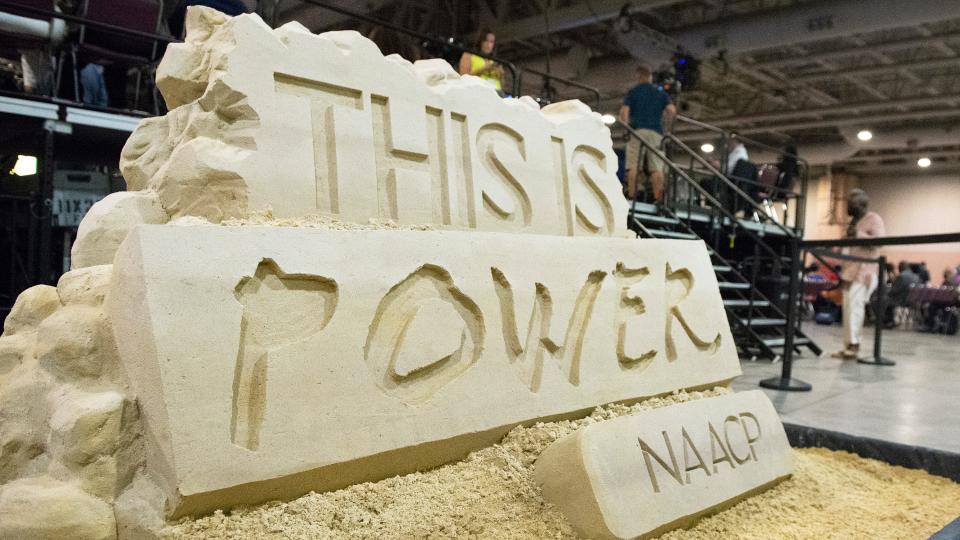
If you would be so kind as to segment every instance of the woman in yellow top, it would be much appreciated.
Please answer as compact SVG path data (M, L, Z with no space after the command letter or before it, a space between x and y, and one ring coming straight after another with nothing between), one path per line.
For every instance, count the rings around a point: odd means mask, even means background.
M459 73L462 75L473 75L481 78L489 83L502 95L502 68L498 63L464 51L459 62ZM493 53L495 42L495 36L493 32L488 29L484 29L479 33L475 47L485 54L489 55Z

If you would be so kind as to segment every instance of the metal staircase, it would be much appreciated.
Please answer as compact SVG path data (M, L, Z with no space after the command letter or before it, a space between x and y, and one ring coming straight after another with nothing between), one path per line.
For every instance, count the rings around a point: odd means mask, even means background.
M750 282L732 262L724 258L708 245L708 250L731 328L741 357L753 359L766 358L776 361L781 358L787 325L785 313ZM672 239L703 240L685 221L666 208L651 204L635 202L630 214L630 226L640 237ZM798 329L794 339L794 350L799 353L801 347L806 347L816 356L823 352L815 342Z
M790 267L789 258L784 266L784 256L790 253L789 249L777 249L767 241L777 235L788 241L797 240L797 232L771 220L757 202L753 200L734 183L676 137L668 134L665 139L675 153L691 160L691 167L685 170L658 148L649 147L641 141L643 152L653 152L664 161L668 170L666 199L663 204L651 204L639 201L632 202L628 224L641 238L679 239L704 241L707 245L733 335L741 357L750 359L767 358L776 362L782 357L788 326L788 320L781 303L763 294L757 286L762 258L775 262L768 278L783 275L781 269ZM719 181L736 196L741 207L758 210L761 214L753 220L739 219L712 194L691 177L694 163ZM798 354L804 347L816 355L822 354L821 348L795 325L793 347ZM752 256L731 258L737 254L732 251L725 257L718 252L721 248L732 247L738 238L752 246ZM727 246L721 239L730 239ZM637 136L628 128L628 133Z

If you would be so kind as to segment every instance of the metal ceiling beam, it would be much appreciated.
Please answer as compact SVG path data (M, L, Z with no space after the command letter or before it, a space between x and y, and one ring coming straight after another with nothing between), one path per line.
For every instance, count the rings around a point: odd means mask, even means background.
M841 160L837 163L871 163L891 160L904 159L911 159L915 160L924 157L932 158L947 157L955 157L960 156L960 149L955 149L939 150L909 150L902 152L883 154L859 155Z
M769 67L782 67L805 63L816 62L822 60L832 60L881 51L891 51L930 46L938 47L945 40L960 39L960 33L953 33L923 37L919 37L887 41L881 43L860 45L816 53L811 53L801 56L784 58L780 57L766 61L755 62L749 65Z
M747 116L712 119L706 120L711 124L721 127L757 123L763 123L787 120L798 117L819 117L831 115L854 114L862 115L869 112L873 112L900 107L917 107L938 105L945 102L960 101L960 94L952 94L950 95L914 97L895 100L886 100L846 104L826 107L795 110L787 110Z
M315 33L352 19L349 16L311 4L297 0L278 0L275 9L278 25L291 21L298 21ZM348 0L330 0L330 4L346 9L360 11L365 14L375 11L387 4L387 0L366 0L362 5Z
M937 69L947 67L960 66L960 58L939 58L935 59L913 62L905 62L893 64L887 64L843 70L842 75L846 77L865 77L904 70ZM817 82L839 78L837 72L824 72L804 75L793 75L790 79L794 82Z
M678 3L682 0L634 0L630 2L623 0L594 0L587 2L578 2L570 6L555 10L550 13L549 30L552 33L565 31L614 19L618 16L625 3L629 3L632 7L642 10L654 9ZM541 36L547 33L546 21L542 15L539 15L518 20L496 29L497 41L501 44L516 40Z
M835 127L857 125L876 125L885 123L912 120L935 119L943 119L960 117L960 110L936 110L932 111L921 111L873 116L866 118L861 115L851 117L802 122L788 122L733 130L743 135L776 131L792 131L824 127Z
M748 52L834 38L840 38L851 34L875 32L885 29L912 26L960 17L960 2L947 2L940 0L823 0L798 4L790 7L725 18L677 32L671 34L692 54L707 55L724 50L732 56Z

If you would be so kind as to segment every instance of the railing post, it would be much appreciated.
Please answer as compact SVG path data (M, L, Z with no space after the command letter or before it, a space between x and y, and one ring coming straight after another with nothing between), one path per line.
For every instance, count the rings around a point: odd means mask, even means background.
M40 166L40 191L35 216L39 223L38 238L39 244L36 265L35 283L51 284L54 273L52 269L53 265L52 240L52 213L54 162L54 147L55 135L52 123L48 120L44 127L42 144L43 148Z
M797 308L797 295L799 287L800 253L799 239L795 237L790 237L790 250L791 254L788 299L788 303L786 307L786 323L783 360L781 376L761 380L759 385L765 388L790 391L810 391L813 387L805 382L791 378L792 374L792 366L795 332L796 334L795 324Z
M887 260L885 256L880 256L878 260L878 280L877 293L875 305L875 323L874 346L873 359L859 359L858 363L882 366L893 366L897 362L882 357L881 348L882 336L886 307L886 293L885 288Z

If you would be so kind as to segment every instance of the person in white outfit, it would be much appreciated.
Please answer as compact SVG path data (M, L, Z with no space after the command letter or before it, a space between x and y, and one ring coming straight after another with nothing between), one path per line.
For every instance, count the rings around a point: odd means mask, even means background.
M834 358L851 359L858 359L865 314L866 305L878 284L878 269L876 264L870 263L847 261L844 265L840 276L843 293L843 320L845 345L843 350L833 354ZM860 189L853 189L847 197L848 213L852 218L845 235L848 238L870 238L885 236L884 221L877 213L868 211L869 199L866 193ZM848 254L856 257L877 258L877 247L850 247Z

